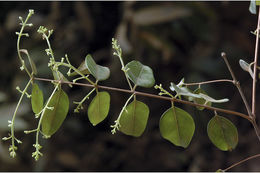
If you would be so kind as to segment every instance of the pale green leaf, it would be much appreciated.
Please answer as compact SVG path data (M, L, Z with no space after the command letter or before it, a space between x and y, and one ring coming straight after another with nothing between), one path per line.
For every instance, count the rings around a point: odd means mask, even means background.
M144 65L138 61L134 61L136 60L129 62L125 67L127 71L127 75L129 78L135 85L150 88L148 87L152 87L154 85L155 81L153 74L153 72L151 68L145 65Z
M181 146L182 147L187 148L191 141L195 130L195 124L190 114L183 110L179 108L175 107L171 107L165 112L164 113L160 119L159 128L160 126L160 132L163 138L164 138L172 143L177 146Z
M97 94L91 102L88 109L88 117L90 121L93 125L94 126L103 121L107 116L109 112L110 104L110 96L108 92L98 92Z
M21 52L27 55L31 68L31 69L34 75L35 74L36 76L37 72L37 69L35 64L33 60L31 59L29 54L27 50L25 49L20 49L20 53Z
M61 89L59 89L59 90L55 92L48 105L47 104L48 107L45 112L43 116L42 122L41 127L42 125L42 131L44 135L49 136L53 135L60 127L65 119L67 115L69 108L69 99L66 93ZM52 107L52 111L51 109Z
M249 64L243 60L241 59L240 58L239 63L241 68L245 71L249 72L249 74L250 74L252 78L254 78L254 74Z
M197 94L192 93L188 88L184 87L180 87L176 85L172 82L171 83L170 90L171 88L171 90L176 92L178 96L182 96L180 95L196 98L201 98L201 96Z
M222 116L216 115L208 122L207 132L209 137L211 141L215 146L221 150L225 151L229 150L230 151L235 148L238 142L238 134L236 126L230 121Z
M142 102L135 100L129 104L125 109L121 116L120 121L119 119L120 125L120 126L119 130L125 134L130 135L136 137L138 137L142 135L146 127L147 122L149 115L149 107L145 104Z
M193 100L195 103L204 105L211 106L211 102L208 101L202 98L194 98ZM194 94L198 94L203 93L205 95L207 95L207 93L203 90L201 88L197 88L194 92ZM204 110L204 107L198 106L195 107L199 110Z
M69 81L60 71L55 72L57 71L53 71L53 75L55 80L61 80L66 82L70 82ZM70 87L73 87L71 86L73 85L69 84Z
M230 100L226 98L225 99L221 99L217 100L209 96L202 93L199 93L199 94L201 97L202 98L209 102L220 103L228 102Z
M90 74L90 73L87 68L86 65L85 61L83 61L77 69L78 70L84 75L89 74ZM70 73L69 76L73 76L80 75L74 71L75 72Z
M36 83L33 83L32 87L31 100L32 109L35 114L38 114L43 108L43 93L42 91Z
M110 71L109 68L103 66L97 65L95 61L93 59L90 54L88 54L85 59L85 64L88 70L98 81L102 81L108 79L110 75Z
M252 14L256 14L256 1L255 0L251 0L249 8L249 10Z
M209 102L220 103L227 102L230 100L226 98L224 99L217 100L213 98L212 98L209 96L202 93L196 94L197 93L192 93L188 88L184 87L180 87L176 85L172 82L171 83L170 90L171 88L171 90L176 92L177 94L177 96L181 96L181 95L189 97L193 97L193 99L191 98L189 98L190 101L194 100L196 98L202 98Z

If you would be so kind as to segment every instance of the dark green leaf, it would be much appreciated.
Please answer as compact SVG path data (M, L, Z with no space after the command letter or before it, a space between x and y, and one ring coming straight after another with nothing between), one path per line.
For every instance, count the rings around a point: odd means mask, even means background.
M90 74L90 73L87 68L84 60L77 69L78 70L84 75L89 74ZM69 76L73 76L80 75L78 73L74 72L72 72L72 74L71 72Z
M110 96L108 92L98 92L97 94L91 102L89 107L88 110L88 117L90 121L94 126L103 121L107 116L109 111L110 105Z
M53 108L53 110L47 109L44 114L43 116L42 123L42 131L44 135L49 136L53 135L60 127L65 119L67 115L69 108L69 99L66 93L61 89L59 89L59 90L55 92L48 105L49 108Z
M108 79L110 75L110 71L109 68L103 66L97 65L91 56L91 55L88 54L85 59L85 64L88 70L98 81L102 81Z
M193 119L190 114L189 114L185 111L179 108L176 107L172 107L166 111L162 116L159 123L160 131L162 137L168 140L177 146L181 146L185 148L187 148L190 143L194 133L195 129L195 125Z
M237 129L233 123L227 119L221 116L216 115L209 121L207 129L208 135L212 143L221 150L225 151L234 149L236 146L238 142L238 134Z
M146 127L147 122L149 115L149 107L145 104L142 102L135 100L129 104L125 109L123 112L119 121L120 122L120 126L119 130L125 134L130 135L136 137L138 137L142 135Z
M43 95L42 91L36 83L35 82L32 86L31 102L33 112L36 114L38 114L43 108Z
M204 105L211 106L211 102L204 100L206 99L200 98L194 98L193 100L195 103ZM202 93L206 95L208 94L203 90L201 88L197 88L194 92L194 94L198 94ZM197 106L195 107L199 110L204 110L204 107Z
M127 73L127 74L130 79L135 85L150 88L148 87L152 87L154 85L155 81L153 74L153 72L151 68L147 66L142 64L138 61L134 61L136 60L130 62L126 65Z

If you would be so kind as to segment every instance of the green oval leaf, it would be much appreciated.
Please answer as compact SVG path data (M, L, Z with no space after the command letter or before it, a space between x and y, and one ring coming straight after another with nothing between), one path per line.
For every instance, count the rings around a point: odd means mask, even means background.
M195 103L204 105L211 106L212 104L212 103L202 98L194 98L193 100ZM200 94L201 93L205 95L207 95L207 93L203 90L200 88L198 88L192 93L196 94ZM199 110L203 110L206 108L198 106L197 106L195 107Z
M85 59L85 63L87 68L92 75L99 81L102 81L108 79L110 75L110 71L109 68L103 66L97 65L93 59L90 54L88 54Z
M138 61L134 61L136 60L129 62L125 67L127 71L127 75L129 78L135 85L150 88L148 87L152 87L154 85L155 81L153 74L153 72L151 68L147 66L142 64Z
M119 130L124 133L124 134L129 135L136 137L138 137L142 135L146 127L147 122L149 115L149 107L145 104L142 102L135 100L129 104L125 109L122 114L119 121L120 125L120 126Z
M91 102L89 107L88 110L88 117L90 121L93 125L94 126L103 121L107 116L109 111L110 105L110 96L108 92L98 92L97 94Z
M179 108L175 107L171 107L165 112L164 113L160 119L159 128L160 126L160 132L163 138L173 143L174 145L179 146L186 148L187 148L190 143L194 133L195 129L195 124L190 114L183 110Z
M59 89L59 90L55 92L48 105L48 107L45 112L43 116L42 123L41 122L42 130L43 134L47 136L51 136L52 135L59 129L66 117L69 109L69 99L66 93L61 89ZM52 110L50 109L51 107L52 109Z
M209 122L207 128L208 135L211 141L215 146L221 150L225 151L234 149L236 146L238 142L238 134L237 129L233 123L224 117L217 115L215 115Z
M43 108L43 95L42 91L36 83L33 83L32 88L31 101L32 109L35 114L38 114Z

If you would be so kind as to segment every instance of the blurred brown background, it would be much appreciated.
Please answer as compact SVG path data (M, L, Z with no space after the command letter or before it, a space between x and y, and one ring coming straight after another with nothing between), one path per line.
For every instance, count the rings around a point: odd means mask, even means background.
M135 59L153 68L156 84L162 84L167 90L171 82L177 83L184 77L187 82L193 82L225 78L231 78L227 68L220 56L221 51L225 51L249 101L251 97L251 85L252 81L249 74L243 71L238 64L239 58L249 62L253 61L255 37L250 31L254 31L257 23L257 17L249 12L249 2L0 2L0 77L1 81L0 90L0 138L6 136L9 131L6 120L10 119L19 96L15 88L18 84L22 89L28 79L25 73L19 70L20 65L17 57L15 32L20 30L18 16L26 17L29 9L34 9L35 13L30 20L35 26L28 30L31 38L23 38L21 48L26 48L36 63L39 73L39 77L51 78L51 71L47 68L48 58L44 50L47 46L36 31L41 24L54 31L51 41L57 61L67 53L72 64L78 66L89 52L97 63L110 67L111 75L109 79L100 84L104 85L122 88L127 88L118 58L112 56L111 43L111 38L116 37L119 41L123 50L123 56L126 63ZM123 93L111 92L111 109L109 115L104 122L94 128L89 122L86 111L89 100L85 104L85 110L78 114L73 113L74 106L72 101L80 101L90 88L75 87L71 88L63 86L71 99L70 112L60 130L48 140L41 140L44 156L36 163L31 156L35 139L35 134L25 135L22 130L35 128L37 123L31 110L29 100L25 99L19 111L16 125L17 137L22 140L23 144L18 146L18 154L16 159L11 159L8 152L9 142L0 142L0 171L215 171L220 168L224 168L248 156L259 153L259 143L249 122L238 117L220 114L230 119L237 126L239 134L239 142L237 148L231 152L224 152L217 149L210 141L206 133L207 123L214 113L206 110L201 113L192 107L178 104L192 115L196 124L196 130L190 146L186 149L174 146L160 136L158 125L159 119L163 112L170 107L170 102L142 97L137 98L150 106L150 115L145 133L139 138L129 137L119 132L113 136L110 132L110 126L117 117L128 95ZM247 113L235 87L227 83L203 86L210 96L218 99L226 97L231 100L226 104L215 104L215 106ZM236 167L231 171L260 171L259 158ZM38 82L47 96L53 87L50 83ZM137 90L157 94L155 88L147 89L137 88ZM258 91L257 96L258 102L260 97ZM260 113L259 106L256 113Z

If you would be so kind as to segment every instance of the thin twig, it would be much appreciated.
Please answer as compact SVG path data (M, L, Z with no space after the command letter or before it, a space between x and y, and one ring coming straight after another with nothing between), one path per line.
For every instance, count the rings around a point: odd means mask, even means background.
M236 78L234 73L227 59L226 54L225 52L222 52L221 55L225 62L228 68L233 79L233 83L237 88L245 105L246 108L249 116L250 116L251 119L252 117L252 112L248 103L244 94L242 90L239 82Z
M200 85L214 83L222 82L226 82L233 83L233 81L228 79L220 79L218 80L214 80L201 82L193 83L184 83L183 85L187 86Z
M242 113L224 109L218 108L200 104L195 103L187 101L174 98L167 97L163 96L141 92L130 90L123 89L119 88L110 87L98 85L94 86L95 85L80 83L76 83L65 81L51 80L53 79L38 78L34 77L34 80L44 81L51 82L59 82L61 83L75 85L89 87L95 87L107 90L109 90L121 92L133 94L133 93L137 95L148 97L165 100L176 102L193 106L198 106L203 107L207 109L219 112L224 112L222 113L230 114L234 115L239 116L246 119L251 122L252 121L250 117L247 115Z
M258 52L259 36L260 20L260 7L259 5L259 9L258 22L256 32L256 40L255 49L254 66L254 72L252 91L252 115L255 119L256 116L255 114L256 112L256 90L257 68Z
M257 155L251 156L249 157L234 164L223 170L225 172L234 167L240 164L242 164L242 163L255 158L260 157L260 154L255 154Z

